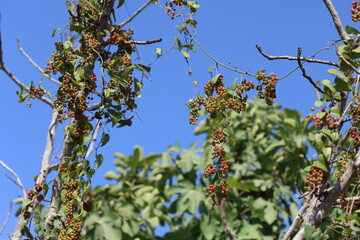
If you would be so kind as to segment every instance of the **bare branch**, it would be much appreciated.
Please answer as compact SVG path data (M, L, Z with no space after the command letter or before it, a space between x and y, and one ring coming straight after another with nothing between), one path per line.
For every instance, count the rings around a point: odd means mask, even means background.
M36 181L37 184L42 184L46 179L46 177L50 169L50 159L54 149L54 145L55 135L56 130L58 121L57 122L58 113L56 109L53 109L52 117L51 120L48 131L45 148L44 153L42 157L41 169L41 173L38 177Z
M302 76L304 76L317 90L318 91L324 94L325 92L320 88L318 86L313 80L311 77L312 76L307 75L304 67L303 66L303 65L300 59L301 57L300 58L302 51L300 47L298 49L298 64L302 72Z
M155 39L146 41L131 41L132 44L143 45L151 44L161 42L162 40L160 37L159 39Z
M283 238L283 240L285 240L289 239L292 234L293 234L299 222L302 218L302 216L306 210L309 206L308 200L305 200L303 205L299 211L296 217L293 221L291 225L287 231Z
M37 64L33 61L33 60L23 49L21 45L20 40L19 38L16 38L17 43L19 51L23 54L32 65L39 71L43 74L44 74L44 72L42 68ZM49 80L59 85L62 85L60 84L62 83L57 80L50 77L49 76Z
M8 211L7 212L7 216L2 226L1 225L0 234L1 235L8 223L10 219L11 215L12 208L13 204L13 201L11 201L9 205Z
M219 210L219 211L224 229L226 233L229 237L232 240L237 240L237 238L236 236L228 226L227 222L226 215L224 207L225 203L225 198L223 198L220 203Z
M25 198L26 196L26 192L24 187L20 179L16 173L2 161L0 159L0 165L1 165L15 177L16 181L13 180L15 184L21 188L22 193Z
M303 61L311 63L317 63L334 66L339 67L339 65L335 63L329 61L316 59L312 59L312 57L313 57L320 51L329 49L332 46L329 46L318 51L311 56L307 58L303 57L300 57L300 60ZM278 60L283 59L293 61L298 61L298 57L286 56L272 56L265 54L260 46L256 45L256 47L260 54L262 55L269 60Z
M331 0L323 0L323 1L331 15L334 24L336 29L337 29L338 33L342 40L346 40L350 39L345 30L342 24L339 16L336 9L335 8L332 3Z
M124 21L119 25L121 29L124 25L125 25L131 21L139 14L149 5L152 3L152 0L149 0L135 12L130 17Z

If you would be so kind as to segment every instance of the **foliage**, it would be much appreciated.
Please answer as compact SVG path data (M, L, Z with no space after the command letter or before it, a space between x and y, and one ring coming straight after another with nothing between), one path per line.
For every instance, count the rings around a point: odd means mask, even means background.
M188 149L182 149L176 145L171 146L162 154L150 154L144 157L142 147L136 147L132 155L115 154L116 172L108 172L104 177L116 183L96 187L90 199L93 204L92 212L87 213L85 223L86 239L112 239L113 234L121 235L123 239L174 239L225 239L227 235L223 225L225 221L228 229L240 238L245 236L255 239L273 239L280 236L286 225L296 213L297 201L293 196L296 191L295 182L300 171L306 164L304 157L307 151L306 138L308 120L302 120L299 112L287 109L281 110L279 104L269 108L261 100L249 102L247 109L239 114L234 113L230 116L232 124L227 133L231 143L230 149L226 149L234 160L230 171L229 185L230 189L228 197L218 199L223 204L212 211L203 189L209 182L208 178L203 177L198 173L205 169L209 163L208 156L212 151L209 142L213 133L213 127L218 125L216 120L204 120L196 130L196 134L206 134L207 139L203 148L197 148L197 143L193 143ZM169 231L163 237L156 235L156 230L160 225L169 227ZM225 214L225 220L221 219L221 214Z

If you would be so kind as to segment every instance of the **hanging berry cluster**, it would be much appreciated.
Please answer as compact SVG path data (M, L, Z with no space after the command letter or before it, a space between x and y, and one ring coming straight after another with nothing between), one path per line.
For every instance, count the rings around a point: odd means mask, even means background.
M259 83L256 87L256 91L257 89L258 93L259 98L264 99L265 99L266 103L271 106L273 103L276 97L276 84L278 79L276 75L277 74L271 74L268 76L265 75L264 71L259 71L256 77L259 82Z
M356 22L360 20L360 2L358 1L353 1L352 4L353 6L350 11L351 11L351 13L352 21Z
M228 196L228 190L227 188L228 184L226 181L226 176L230 166L231 165L230 160L225 160L224 144L227 142L227 135L221 130L214 129L214 134L211 135L211 140L209 143L211 146L212 151L211 154L212 161L214 161L214 165L209 166L204 172L204 176L207 178L214 175L213 181L215 180L214 184L212 184L205 188L206 196L210 196L212 201L212 206L218 205L218 200L217 202L216 196Z

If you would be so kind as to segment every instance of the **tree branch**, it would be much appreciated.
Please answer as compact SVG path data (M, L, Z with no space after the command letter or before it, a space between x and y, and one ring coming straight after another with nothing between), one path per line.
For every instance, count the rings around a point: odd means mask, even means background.
M300 68L302 72L302 76L306 78L310 83L311 84L317 89L317 91L321 92L323 94L325 93L322 89L317 86L317 85L313 80L308 74L306 74L305 68L304 68L302 63L301 60L300 61L302 51L300 47L298 49L298 61L297 61Z
M220 203L219 210L220 215L221 217L222 223L224 227L225 233L229 236L230 240L237 240L237 238L236 236L228 226L227 222L226 215L224 207L225 203L225 198L223 198Z
M323 0L323 1L327 8L330 13L331 16L336 29L337 29L339 35L342 40L346 40L350 39L345 30L342 24L339 16L336 9L335 8L332 3L331 0Z
M120 25L120 29L121 28L125 25L131 21L139 14L149 5L152 3L152 0L149 0L135 12L127 19L121 23L120 23L119 27Z
M302 218L302 216L306 210L309 206L309 204L307 200L303 201L305 202L299 211L298 214L287 231L283 238L283 240L286 240L290 238L290 237L294 232L297 225Z
M160 39L156 39L145 41L131 41L132 44L143 45L151 44L161 42L162 40L162 38L158 38Z
M97 139L101 126L101 122L99 119L97 123L92 137L87 150L85 156L85 158L83 159L87 160L93 151L94 149L94 145Z
M0 159L0 165L1 165L15 177L15 180L14 180L11 178L17 186L19 186L22 192L24 199L26 196L26 192L24 187L20 179L16 173L2 161Z
M329 61L316 59L312 59L317 53L323 50L326 50L332 47L333 46L329 46L318 51L311 56L307 58L303 57L300 57L300 60L303 61L311 63L317 63L339 67L339 65L335 63ZM298 61L298 57L286 56L270 56L263 52L262 48L258 45L256 45L256 47L260 54L269 60L278 60L283 59L293 61Z
M13 201L11 201L7 212L7 216L0 230L0 235L1 235L8 223L10 219L11 215L12 208L13 204Z
M24 51L21 45L20 40L19 38L16 38L17 43L19 51L20 51L35 68L43 74L44 74L44 72L42 68L34 62L32 58ZM50 77L49 76L49 80L59 85L62 85L60 84L62 83L57 80Z

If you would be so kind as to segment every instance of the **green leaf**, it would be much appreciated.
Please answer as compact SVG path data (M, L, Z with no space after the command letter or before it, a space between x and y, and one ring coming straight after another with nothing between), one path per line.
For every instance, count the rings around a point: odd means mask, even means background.
M183 46L180 40L178 39L180 38L175 37L174 40L175 38L175 43L176 43L180 51L183 47Z
M322 98L318 100L313 104L318 107L319 107L323 106L326 101L326 100Z
M213 85L215 85L217 83L218 79L221 74L218 74L214 76L209 82Z
M120 177L115 173L116 172L110 171L106 173L104 177L107 179L112 180L116 180Z
M101 154L97 154L96 157L96 163L94 168L96 169L100 167L101 166L104 159L103 155Z
M57 32L61 30L60 28L55 28L57 29L54 29L52 33L52 37L54 37Z
M103 133L101 141L101 147L105 145L109 142L110 138L110 135L108 134Z
M340 117L340 111L338 107L332 107L330 110L330 114L332 114L336 116Z
M265 209L264 212L264 218L266 222L270 225L277 219L278 213L276 209L275 208L275 204L271 203L269 203Z
M323 133L333 142L335 141L336 135L335 135L336 133L331 130L327 129L321 129L322 134Z
M181 51L181 52L185 58L189 58L190 56L190 54L182 50Z
M330 81L326 79L325 79L320 83L323 85L328 88L331 92L335 93L336 91L336 90L331 82L332 81Z
M67 7L69 12L73 15L74 15L74 10L72 5L70 1L66 1L65 3Z
M359 34L359 31L356 29L352 27L348 26L346 26L346 32L351 36L355 36Z
M124 4L125 0L119 0L117 7L118 8L119 8Z
M352 91L352 89L350 85L344 80L340 78L335 78L335 89L340 92L342 91L346 91L347 92Z
M312 240L312 236L311 238L314 229L315 227L310 225L306 225L304 228L305 234L305 239L308 240Z
M344 79L347 77L341 72L336 69L328 69L328 73L334 75L338 76Z
M33 237L28 227L26 226L25 225L21 231L21 234L24 236L29 237L27 238L33 239Z
M47 193L49 188L48 184L44 183L42 184L42 188L44 196L46 196Z

